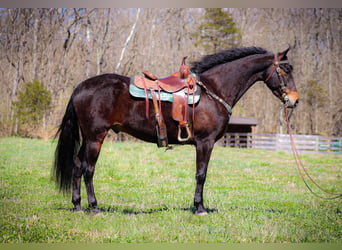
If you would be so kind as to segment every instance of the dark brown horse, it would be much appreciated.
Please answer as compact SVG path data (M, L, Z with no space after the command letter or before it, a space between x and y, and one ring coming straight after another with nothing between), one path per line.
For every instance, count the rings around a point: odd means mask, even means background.
M89 207L95 212L99 211L94 192L93 179L95 167L103 141L109 129L113 130L117 133L121 131L148 142L156 143L157 139L155 119L152 102L149 106L149 120L145 115L145 99L138 99L131 96L129 92L130 77L113 74L104 74L86 80L78 85L74 91L67 106L66 111L59 129L59 139L55 154L54 175L59 188L64 191L72 190L72 200L75 212L81 209L80 187L82 175L85 182ZM223 136L226 130L231 113L230 108L234 106L246 91L257 81L263 81L276 96L290 107L294 107L298 101L298 95L292 75L292 67L287 61L287 53L289 49L283 52L274 54L261 48L251 47L228 50L203 57L201 61L192 63L191 71L195 73L203 88L201 95L200 102L196 105L193 125L193 139L187 144L193 144L196 148L196 186L194 198L194 204L197 214L202 215L207 213L203 203L203 189L206 178L208 164L214 144ZM171 103L163 102L162 108L170 144L179 144L177 139L178 125L171 117ZM192 116L191 107L188 115Z

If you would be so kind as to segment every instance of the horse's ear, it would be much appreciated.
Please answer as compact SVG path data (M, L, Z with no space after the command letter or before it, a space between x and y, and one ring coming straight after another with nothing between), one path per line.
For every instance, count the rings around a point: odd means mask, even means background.
M286 60L287 60L287 54L288 52L291 48L289 45L288 49L284 50L286 51L280 52L278 54L278 59L279 61Z

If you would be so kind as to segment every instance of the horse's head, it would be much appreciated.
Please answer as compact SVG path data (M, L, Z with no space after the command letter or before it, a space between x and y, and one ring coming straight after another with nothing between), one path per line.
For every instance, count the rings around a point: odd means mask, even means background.
M275 96L276 96L282 101L287 104L288 108L294 108L298 104L299 100L298 92L297 91L292 74L293 67L288 63L287 56L287 52L291 49L289 48L282 52L275 54L272 65L266 70L265 79L264 81L271 90Z

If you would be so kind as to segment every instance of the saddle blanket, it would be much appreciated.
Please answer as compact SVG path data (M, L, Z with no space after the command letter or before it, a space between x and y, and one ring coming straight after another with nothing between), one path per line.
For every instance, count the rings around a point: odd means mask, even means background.
M131 82L129 86L129 91L132 96L139 98L146 98L145 90L137 87ZM200 87L197 87L195 93L195 95L191 94L189 96L189 100L188 104L191 105L195 102L196 105L200 99L201 89ZM170 93L160 90L160 97L161 101L167 101L172 103L173 101L173 93ZM187 97L187 93L182 90L179 91L175 93L183 93L184 96ZM150 91L148 89L148 98L151 99L152 99L152 95ZM158 91L155 91L157 100L159 100L159 96Z

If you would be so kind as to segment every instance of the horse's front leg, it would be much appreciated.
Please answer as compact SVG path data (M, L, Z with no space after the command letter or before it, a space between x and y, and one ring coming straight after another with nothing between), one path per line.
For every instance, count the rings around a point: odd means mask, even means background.
M206 178L207 170L209 161L212 151L214 144L214 142L201 142L196 144L196 187L194 199L194 205L196 208L196 214L199 215L204 216L202 215L207 215L207 212L203 205L203 190Z

